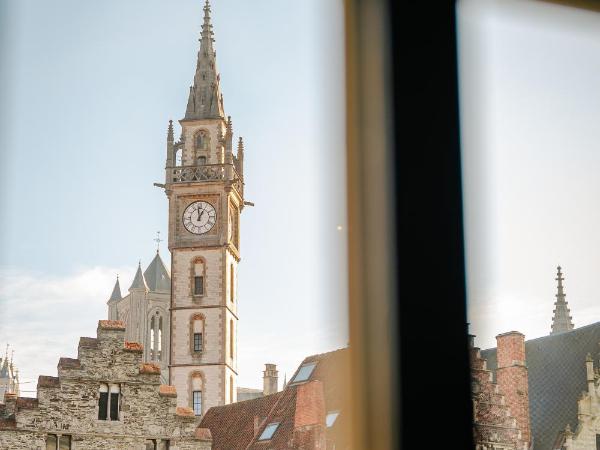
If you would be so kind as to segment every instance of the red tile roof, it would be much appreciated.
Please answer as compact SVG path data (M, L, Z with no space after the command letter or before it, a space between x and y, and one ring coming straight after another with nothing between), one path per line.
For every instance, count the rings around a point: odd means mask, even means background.
M121 330L125 331L125 324L123 321L113 320L100 320L98 323L98 328L102 329L113 330Z
M177 397L177 392L175 386L167 385L160 385L159 388L159 394L160 396L171 397Z
M160 366L154 363L141 363L139 367L139 373L142 374L156 374L160 375L161 371L161 370Z
M347 349L307 357L302 363L318 362L310 378L306 382L290 384L281 392L260 398L209 409L199 427L210 428L213 440L213 450L237 450L298 448L295 443L305 443L313 439L323 438L326 431L328 441L335 442L336 448L347 448L348 436L342 429L343 425L347 420L344 410L348 411L346 405L349 368L349 353ZM271 439L263 441L257 439L269 423L280 423ZM325 415L331 411L341 411L333 427L325 429Z
M127 351L138 352L143 352L143 348L142 344L135 342L133 342L125 341L124 345L124 349Z

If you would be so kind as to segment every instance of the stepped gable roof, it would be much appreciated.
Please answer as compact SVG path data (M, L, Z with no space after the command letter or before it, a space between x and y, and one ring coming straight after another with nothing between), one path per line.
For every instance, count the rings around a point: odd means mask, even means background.
M275 448L287 448L294 435L294 430L301 425L304 416L298 418L297 407L303 407L301 401L297 402L300 388L310 390L309 384L316 382L323 387L325 414L331 411L341 411L339 416L332 427L326 429L327 439L336 442L336 447L345 448L344 443L347 438L343 425L346 420L344 410L349 411L344 401L349 397L343 393L348 386L347 376L349 368L349 353L347 348L305 358L298 369L308 363L317 363L308 381L296 383L292 380L283 391L263 397L209 409L198 427L210 429L213 440L213 450L245 450ZM272 438L265 441L257 441L267 425L276 421L279 425Z
M155 257L144 272L143 276L146 282L148 288L151 292L170 293L171 289L171 278L158 251L157 250Z
M587 354L598 355L600 339L600 321L593 324L568 331L525 341L525 347L529 381L529 397L533 445L536 450L551 450L557 434L569 424L573 430L577 425L577 403L582 391L587 390L585 361ZM481 351L481 356L487 360L487 367L495 373L497 367L496 348Z

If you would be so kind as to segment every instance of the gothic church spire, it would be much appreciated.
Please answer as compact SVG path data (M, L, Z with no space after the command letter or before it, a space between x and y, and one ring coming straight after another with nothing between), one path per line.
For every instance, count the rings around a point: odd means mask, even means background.
M118 275L111 295L109 299L109 301L120 301L122 297Z
M564 279L562 275L561 268L559 265L557 268L557 277L556 279L558 283L557 288L556 301L554 304L555 308L553 312L554 314L550 334L555 334L567 331L572 330L574 327L568 306L568 304L565 299L566 295L562 283Z
M191 86L184 120L224 118L223 100L220 88L220 77L216 68L216 53L213 47L214 40L212 26L210 19L211 8L208 0L206 0L204 8L204 21L202 27L200 42L200 49L198 53L197 64L193 85Z

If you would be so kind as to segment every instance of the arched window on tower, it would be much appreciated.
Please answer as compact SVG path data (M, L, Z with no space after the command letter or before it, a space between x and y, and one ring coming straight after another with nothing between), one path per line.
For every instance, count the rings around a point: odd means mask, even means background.
M163 319L161 315L158 320L158 336L157 357L157 361L161 361L162 359L162 339L163 323Z
M199 355L203 352L204 346L204 318L201 314L197 314L192 317L192 325L191 323L192 331L191 350L193 355Z
M193 373L191 380L191 388L192 393L191 400L191 406L194 412L194 416L202 416L203 397L202 399L203 387L203 381L202 377L200 373Z
M204 260L198 259L193 262L192 267L192 274L193 278L192 289L192 295L197 298L204 296L205 288L205 267Z
M154 333L155 321L154 317L151 318L150 327L150 334L149 338L150 342L150 359L153 360L155 359L155 354L154 337Z
M175 152L175 159L174 157L175 166L182 166L183 164L183 150L181 149L177 149Z
M232 263L230 266L230 301L233 302L235 301L235 273L234 266Z
M234 324L232 318L230 321L230 356L232 360L234 357Z
M207 151L209 150L210 138L208 132L205 130L201 130L196 134L195 141L195 148L196 150Z

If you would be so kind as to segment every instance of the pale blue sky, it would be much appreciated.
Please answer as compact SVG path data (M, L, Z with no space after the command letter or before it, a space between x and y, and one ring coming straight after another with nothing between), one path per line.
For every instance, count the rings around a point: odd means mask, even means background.
M528 339L549 334L556 289L556 266L560 263L565 274L565 291L576 327L600 321L600 296L598 285L600 270L600 20L600 14L536 1L516 1L464 0L459 3L459 27L461 111L464 174L469 311L472 332L477 335L477 344L483 348L495 346L494 335L512 330L522 331Z
M111 0L84 3L78 0L3 0L1 4L2 28L0 104L1 192L0 264L2 271L0 343L9 341L15 346L15 358L28 380L42 373L54 374L58 357L75 354L79 335L94 336L96 321L106 315L105 299L109 296L116 272L121 272L124 291L139 258L147 265L154 254L156 230L166 236L167 202L164 193L151 184L163 181L167 122L182 118L195 67L203 1ZM239 349L240 385L260 386L262 363L277 362L288 375L305 355L344 346L347 341L346 294L343 33L341 0L305 0L212 0L217 56L226 113L232 116L235 135L245 137L246 199L257 204L242 213L242 261L239 271L240 306ZM168 264L168 253L163 242L161 253Z

